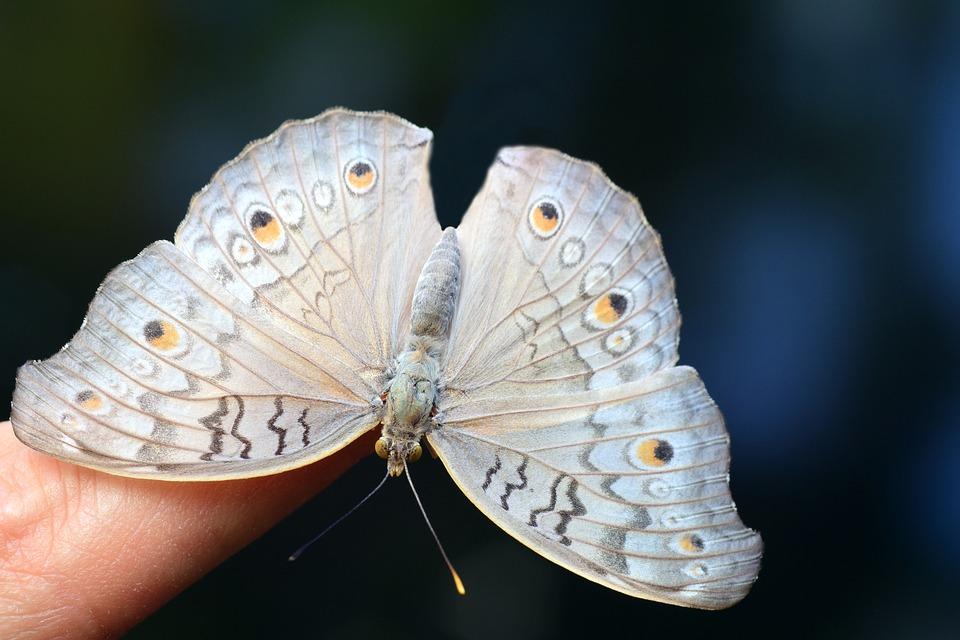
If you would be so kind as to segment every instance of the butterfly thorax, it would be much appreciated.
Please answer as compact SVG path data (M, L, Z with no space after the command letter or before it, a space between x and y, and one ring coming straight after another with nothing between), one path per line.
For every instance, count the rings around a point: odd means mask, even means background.
M440 360L446 348L452 317L459 293L460 273L460 256L455 230L447 228L424 265L417 283L412 302L410 336L405 350L397 356L394 375L388 383L382 434L376 445L377 454L386 459L391 476L398 476L403 473L405 461L415 461L421 454L420 439L434 427L433 415L438 391Z
M404 461L413 461L420 456L420 439L434 427L432 416L437 394L437 383L439 364L438 353L421 340L414 339L408 350L398 356L398 371L389 384L383 421L382 437L377 444L377 453L386 458L391 476L399 476L404 470Z

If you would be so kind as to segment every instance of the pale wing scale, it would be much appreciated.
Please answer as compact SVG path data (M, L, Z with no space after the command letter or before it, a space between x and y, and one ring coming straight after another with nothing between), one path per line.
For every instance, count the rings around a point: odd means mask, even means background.
M480 406L465 405L443 415L444 425L427 436L462 491L501 527L539 553L588 578L634 596L700 608L724 608L745 596L759 569L761 543L759 535L742 525L730 495L727 479L729 449L722 417L693 368L681 367L662 370L635 383L560 397L491 399Z

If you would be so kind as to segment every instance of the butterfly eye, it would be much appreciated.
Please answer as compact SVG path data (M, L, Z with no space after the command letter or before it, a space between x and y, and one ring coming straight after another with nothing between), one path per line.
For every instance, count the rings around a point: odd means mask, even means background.
M383 459L387 459L389 456L389 442L386 437L381 437L376 441L375 446L375 451L378 456Z
M415 462L421 458L422 452L422 448L420 444L416 443L408 455L407 460L410 462Z

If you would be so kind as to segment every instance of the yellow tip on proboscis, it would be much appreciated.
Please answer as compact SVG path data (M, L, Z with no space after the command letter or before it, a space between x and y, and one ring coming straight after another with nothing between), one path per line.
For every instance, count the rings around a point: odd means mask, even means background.
M459 595L465 596L466 592L465 588L459 576L455 570L451 566L451 571L455 584L456 589Z
M454 568L441 544L437 535L431 524L421 501L417 493L405 458L401 458L402 466L401 471L405 473L409 485L419 507L426 523L435 541L443 559L449 570L454 580L456 589L459 595L464 596L466 591L461 579Z

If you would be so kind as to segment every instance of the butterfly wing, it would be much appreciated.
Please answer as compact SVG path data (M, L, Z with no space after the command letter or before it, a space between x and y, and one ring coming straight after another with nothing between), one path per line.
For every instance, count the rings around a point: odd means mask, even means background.
M646 221L635 198L613 185L596 166L548 149L519 147L502 149L458 230L463 262L462 298L455 316L445 370L448 389L474 398L507 394L556 393L609 386L639 379L676 362L679 318L670 271L664 259L659 237Z
M741 524L728 489L729 446L723 419L692 368L673 367L621 386L564 396L520 397L462 405L445 414L444 426L427 436L459 487L493 521L540 554L589 579L634 596L681 605L715 609L730 606L745 597L759 570L761 547L759 535Z
M122 475L205 480L264 475L306 464L332 453L377 424L382 410L379 394L405 318L417 273L439 231L427 180L430 133L387 114L359 114L336 109L311 120L289 123L269 138L253 144L216 174L211 184L196 196L173 244L160 241L112 272L100 287L81 330L61 352L46 361L27 364L19 370L11 417L16 434L27 444L62 459ZM412 229L409 235L395 232L398 226Z
M546 149L514 148L502 151L458 231L464 258L464 282L443 380L439 419L443 426L428 435L431 443L464 493L503 529L541 554L590 579L633 596L701 608L724 608L742 599L759 571L761 538L739 520L728 487L729 445L723 419L693 368L676 366L679 317L671 277L658 239L633 197L614 186L597 167Z
M287 123L270 137L250 144L242 154L219 170L208 186L194 197L187 216L176 233L176 245L222 283L238 300L260 306L276 324L360 373L378 395L382 389L385 369L390 365L409 322L410 302L420 269L440 235L429 184L427 165L432 134L388 113L360 113L335 108L311 120Z

